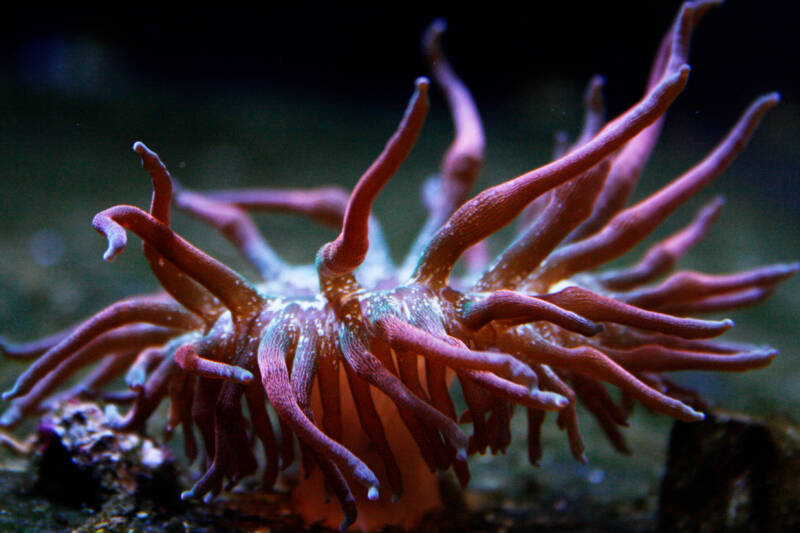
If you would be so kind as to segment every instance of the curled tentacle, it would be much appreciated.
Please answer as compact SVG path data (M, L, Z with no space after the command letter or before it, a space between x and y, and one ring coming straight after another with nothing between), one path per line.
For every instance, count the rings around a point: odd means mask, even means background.
M237 273L193 246L152 216L135 207L120 205L103 211L95 216L93 226L108 239L108 248L104 254L104 259L109 262L124 249L127 241L125 228L132 230L165 257L206 288L215 296L236 316L244 317L256 314L262 299L250 283Z
M143 250L152 271L166 291L189 310L211 323L220 312L220 304L218 300L200 285L190 278L186 276L170 261L165 258L154 248L144 241ZM153 187L153 193L151 198L150 213L155 219L168 226L170 225L170 213L173 194L173 184L172 179L166 167L155 152L151 151L144 143L138 141L133 144L133 149L141 158L143 167L150 175Z

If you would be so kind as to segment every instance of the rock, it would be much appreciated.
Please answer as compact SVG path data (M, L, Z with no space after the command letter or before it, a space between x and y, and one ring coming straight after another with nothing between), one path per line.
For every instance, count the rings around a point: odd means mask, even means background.
M49 499L70 505L98 508L112 495L122 495L148 499L163 507L174 507L179 500L180 491L172 454L168 449L150 439L135 433L118 431L111 428L103 410L94 403L78 401L70 401L62 404L43 418L38 428L38 440L34 447L37 451L37 477L35 491Z
M678 531L800 531L800 428L785 421L764 422L741 415L716 413L699 423L675 422L671 433L666 470L662 483L659 505L658 530L663 532Z

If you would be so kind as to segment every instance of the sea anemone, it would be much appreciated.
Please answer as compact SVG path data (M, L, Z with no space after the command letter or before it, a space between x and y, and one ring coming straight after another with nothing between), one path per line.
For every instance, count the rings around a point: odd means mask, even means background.
M605 124L599 77L587 89L584 128L574 144L561 146L556 160L468 198L485 156L481 120L469 91L451 69L438 44L444 24L435 21L423 39L433 73L450 106L456 132L437 176L426 183L423 195L429 215L404 262L395 266L371 209L374 199L411 151L427 114L429 80L420 78L396 132L348 196L338 188L194 191L176 184L157 155L139 141L133 145L153 183L150 211L121 204L97 213L92 224L109 242L103 259L111 261L126 248L128 230L142 238L144 255L164 292L128 298L55 335L26 344L2 344L6 357L35 360L2 397L13 402L0 421L7 428L43 411L51 402L80 394L133 403L126 413L112 421L117 430L141 430L163 399L169 400L168 433L181 426L188 459L202 455L204 474L182 497L210 499L260 468L253 442L263 447L263 488L273 488L280 471L293 463L297 437L304 478L294 489L298 509L310 519L371 528L384 523L413 524L423 511L438 504L434 473L452 469L463 486L469 481L468 454L504 451L511 441L510 421L517 405L527 411L529 460L536 465L541 456L540 430L548 412L553 412L575 459L585 461L576 407L582 401L617 449L628 450L621 431L635 402L679 420L701 421L697 398L664 375L677 370L743 371L767 366L776 350L712 340L733 326L732 320L701 320L687 315L726 311L760 302L799 265L778 264L732 274L711 275L692 271L671 272L680 257L704 236L722 208L721 198L710 200L683 229L653 245L634 266L608 271L596 270L632 249L683 203L721 174L746 144L764 113L779 100L775 93L756 99L709 156L661 189L630 207L624 207L657 141L666 110L687 84L689 38L699 19L714 2L685 2L657 53L643 99ZM339 237L320 248L314 265L287 265L261 236L249 213L255 209L299 213L339 227ZM169 225L172 204L214 227L239 248L263 278L255 284L183 239ZM520 222L510 244L494 260L488 260L486 239L515 220ZM83 367L96 363L95 369L65 394L58 388ZM451 381L458 381L467 409L458 415L451 397ZM124 374L129 391L103 393L103 387ZM619 403L607 392L606 382L622 391ZM337 498L340 512L324 501L328 492ZM456 275L454 267L463 256L466 268Z

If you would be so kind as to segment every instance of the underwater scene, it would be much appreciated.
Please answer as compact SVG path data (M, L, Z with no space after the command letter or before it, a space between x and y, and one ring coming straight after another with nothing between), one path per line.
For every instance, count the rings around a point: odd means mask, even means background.
M682 7L678 1L656 7L627 2L575 12L575 7L543 7L535 16L498 9L485 14L409 7L388 17L376 8L278 8L270 14L131 10L126 19L110 21L97 13L14 13L4 38L0 75L0 209L0 334L4 342L21 343L54 334L125 298L161 290L133 230L126 250L112 262L102 261L108 242L91 226L95 214L122 203L149 209L153 187L132 144L143 141L169 169L176 190L302 189L336 185L349 193L395 131L419 76L431 76L428 116L410 153L371 204L395 264L401 265L429 215L423 184L439 172L454 133L450 109L419 43L429 24L440 16L448 22L440 43L451 66L472 94L485 134L485 161L466 198L547 164L579 139L584 123L584 94L593 75L601 74L604 121L622 115L644 95L653 57ZM742 152L718 178L682 205L631 251L597 268L600 273L634 265L652 246L686 227L701 208L721 196L725 201L715 222L678 262L675 269L726 275L781 263L794 270L800 258L800 85L794 70L800 48L792 22L797 8L784 4L689 2L711 8L694 30L688 55L688 83L668 109L659 140L626 205L645 199L703 160L758 97L777 90L781 101L766 113ZM510 422L511 443L503 451L469 454L470 481L462 492L451 468L439 481L443 501L461 515L434 514L405 529L511 531L535 527L574 531L606 530L649 531L658 529L658 501L674 420L639 403L620 426L629 454L609 442L608 434L579 401L577 411L588 463L576 461L564 432L549 415L542 426L539 466L530 465L525 409L518 405ZM77 502L48 498L42 487L41 420L34 413L6 433L31 449L0 448L0 531L138 530L211 531L302 530L302 521L286 500L264 511L255 499L237 503L223 490L215 502L133 504L137 497ZM761 421L800 424L799 280L787 276L741 308L696 315L708 320L732 319L736 325L719 339L779 352L768 366L743 372L680 371L669 376L683 390L696 392L707 412L739 413ZM287 209L254 211L252 217L266 242L287 265L308 265L308 286L317 287L316 255L321 246L337 238L339 228ZM262 274L222 233L178 208L168 225L190 243L253 282ZM174 456L179 490L189 490L205 470L202 458L188 465L182 429L177 429L167 447ZM495 259L517 236L517 219L487 238L489 258ZM161 445L170 411L164 400L147 420L145 435ZM32 361L0 360L0 390L7 392ZM231 491L241 495L258 491L261 470ZM450 390L457 414L470 410L458 385ZM625 403L618 388L598 382L616 403ZM469 263L456 263L453 277L469 279ZM127 391L122 370L106 389ZM84 368L59 389L64 391L87 376ZM289 478L300 476L299 458L283 472ZM276 493L289 492L293 482L277 481ZM461 417L463 432L471 434L471 417Z

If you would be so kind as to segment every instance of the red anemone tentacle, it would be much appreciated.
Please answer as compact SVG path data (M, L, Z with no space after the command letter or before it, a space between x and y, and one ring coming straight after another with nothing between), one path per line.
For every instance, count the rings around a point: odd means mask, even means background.
M605 287L611 290L628 290L651 280L669 271L686 252L703 238L718 217L724 204L724 197L718 196L701 208L690 223L678 232L652 246L637 264L627 268L604 273L598 276L598 280Z
M233 204L216 200L209 199L206 195L182 189L176 196L175 202L178 207L212 226L222 233L229 241L235 245L258 271L264 281L274 279L286 265L262 236L255 223L246 211Z
M215 296L237 317L253 316L257 313L262 302L262 298L246 279L228 267L196 248L155 218L138 208L132 206L120 205L103 211L95 216L93 224L98 231L107 237L109 247L104 254L104 259L109 262L124 249L127 241L125 229L129 229L141 237L166 258L207 289Z
M545 300L507 290L500 290L491 293L485 298L476 302L468 301L462 304L461 319L465 326L474 330L478 330L491 321L500 320L513 325L541 321L546 321L585 336L592 336L604 330L603 326L595 323L579 314L560 307Z
M706 338L718 336L733 326L733 321L729 319L716 321L677 317L640 308L593 292L577 286L570 286L559 292L537 296L541 299L595 321L622 324L678 336L689 339Z
M662 114L683 89L688 79L689 67L685 65L678 73L667 78L641 101L611 124L607 126L591 141L577 150L556 161L504 183L485 190L461 206L437 233L424 251L414 275L414 281L437 288L445 285L454 264L467 248L489 236L512 221L530 202L541 194L581 174L609 155Z
M419 78L415 84L415 91L397 130L387 143L383 151L359 180L350 196L340 235L321 249L318 255L318 268L321 274L337 276L349 273L359 266L366 255L369 246L368 233L368 222L372 204L379 191L396 171L409 154L421 130L428 108L427 94L429 83L426 78Z
M115 303L94 315L53 346L31 365L17 380L12 388L3 394L3 400L12 399L28 392L34 384L64 360L98 336L106 332L130 323L148 323L181 330L190 330L198 327L202 324L196 317L186 312L180 305L157 298L147 297L138 297Z
M379 482L373 472L359 459L344 447L319 430L306 416L296 402L285 361L289 350L294 350L295 344L286 334L286 327L277 319L265 335L258 349L258 362L262 383L270 403L273 407L281 420L285 422L298 437L312 447L319 455L327 458L362 484L367 490L367 497L372 500L378 497Z
M650 197L616 215L601 231L581 241L571 243L554 252L532 276L536 286L547 287L578 272L583 272L605 263L625 253L648 235L668 216L683 203L705 187L725 170L746 145L766 111L778 103L779 98L776 92L759 98L749 107L727 135L710 154L694 167Z
M591 216L567 238L567 242L578 241L602 229L614 215L624 207L639 180L640 176L654 149L660 135L664 120L663 115L626 144L614 158L608 179L598 197ZM675 21L664 37L660 48L652 66L646 90L651 91L664 77L673 73L683 64L687 62L689 45L693 30L701 18L715 2L685 2L682 7Z
M620 300L648 309L660 310L662 307L694 301L707 297L757 288L771 288L778 283L790 277L800 269L800 262L790 264L775 264L737 273L724 275L710 275L692 271L683 271L675 273L658 286L645 288L618 296Z

